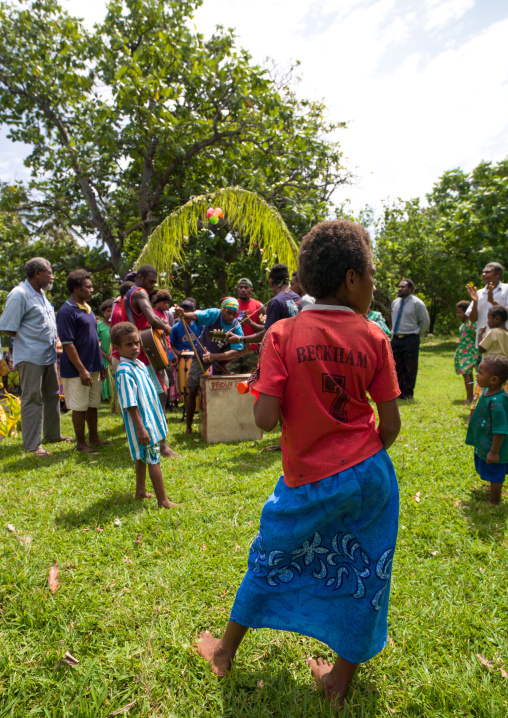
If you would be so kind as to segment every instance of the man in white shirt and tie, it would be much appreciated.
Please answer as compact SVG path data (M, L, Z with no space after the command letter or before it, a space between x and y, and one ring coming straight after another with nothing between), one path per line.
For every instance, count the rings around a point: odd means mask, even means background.
M466 311L466 314L472 322L477 322L476 337L475 347L478 347L479 330L486 325L486 333L488 333L487 317L488 311L493 305L488 299L489 286L492 290L492 297L498 303L504 306L508 306L508 284L501 282L504 269L502 265L496 262L490 262L484 268L482 274L482 279L485 285L483 289L477 290L477 288L466 284L466 288L472 301Z
M430 321L427 310L423 301L413 295L414 285L412 280L404 278L398 283L398 298L393 301L391 306L392 322L392 337L391 344L395 362L398 382L401 393L399 399L413 399L418 367L418 359L420 340L420 335L427 331Z

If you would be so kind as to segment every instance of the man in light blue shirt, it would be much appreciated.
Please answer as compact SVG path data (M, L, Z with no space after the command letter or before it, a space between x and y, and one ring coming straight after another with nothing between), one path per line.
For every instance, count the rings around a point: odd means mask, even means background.
M398 298L393 301L391 306L392 320L392 337L391 344L396 367L397 377L401 393L399 399L412 400L417 377L420 340L420 335L428 330L430 323L429 315L423 301L413 295L414 285L413 280L404 278L398 283Z
M21 418L23 442L24 449L40 456L50 456L49 452L42 447L42 435L44 431L44 442L69 441L73 440L61 435L60 424L59 384L56 361L57 330L54 310L44 293L44 289L51 289L54 277L50 263L43 258L37 257L29 260L25 266L26 280L13 289L8 295L5 308L0 318L0 332L14 337L13 356L13 364L18 368L22 392L21 405Z

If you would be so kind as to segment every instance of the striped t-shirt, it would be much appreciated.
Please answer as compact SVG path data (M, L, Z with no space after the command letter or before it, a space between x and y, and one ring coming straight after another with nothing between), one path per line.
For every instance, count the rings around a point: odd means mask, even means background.
M132 360L122 357L115 375L115 380L118 397L123 414L131 456L135 461L142 458L134 423L128 411L129 407L137 406L143 424L150 437L150 446L154 446L164 439L167 433L167 425L162 407L146 367L138 360Z

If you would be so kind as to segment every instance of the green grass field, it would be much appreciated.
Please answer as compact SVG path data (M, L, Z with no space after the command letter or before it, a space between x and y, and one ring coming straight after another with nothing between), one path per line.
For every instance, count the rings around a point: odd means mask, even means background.
M280 453L261 451L276 438L272 433L257 443L210 445L185 436L178 416L169 415L170 442L183 456L182 460L162 462L169 497L181 505L170 512L158 512L154 500L140 504L133 499L134 475L121 420L102 408L100 418L102 436L114 442L97 457L80 456L68 445L57 445L53 457L39 460L22 452L20 439L8 439L0 445L1 468L0 716L99 717L116 714L140 717L235 716L327 716L336 714L318 697L305 662L308 656L334 657L326 646L294 634L261 630L250 633L240 648L231 677L219 683L192 649L193 638L202 630L221 631L246 566L248 548L257 531L260 511L280 472ZM391 452L401 489L400 531L392 584L388 645L382 654L358 670L342 716L374 716L507 718L508 710L508 647L507 536L508 499L494 509L473 469L472 450L464 445L466 411L462 379L453 374L453 341L435 340L422 347L415 404L401 406L403 428ZM60 567L60 588L54 596L47 587L48 572L55 559ZM55 665L67 650L80 661L78 666ZM64 416L64 432L72 433L69 415ZM483 665L478 654L491 663Z

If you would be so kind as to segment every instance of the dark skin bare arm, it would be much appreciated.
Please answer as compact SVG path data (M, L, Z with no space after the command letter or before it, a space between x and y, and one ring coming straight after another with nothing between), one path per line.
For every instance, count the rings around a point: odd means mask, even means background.
M268 432L272 431L277 425L279 421L281 401L280 398L261 393L254 405L254 416L256 425L262 430Z
M80 359L77 351L74 344L64 344L63 349L70 361L78 372L81 383L85 386L92 386L92 378L90 374L86 369L82 363Z
M257 332L258 332L264 329L264 325L259 323L255 323L250 317L246 311L244 315L247 315L247 319L245 319L242 323L249 326ZM257 310L258 314L266 315L266 308L264 305L260 305L260 306Z
M473 303L473 306L469 318L472 323L476 322L478 318L478 296L476 287L472 287L468 284L466 285L466 289L469 295L469 296Z
M163 330L168 336L171 332L171 328L168 323L164 321L156 315L150 303L148 295L145 290L140 291L138 290L133 294L132 303L133 307L138 314L142 313L145 317L151 327Z
M137 437L138 441L141 445L146 446L150 444L150 438L148 433L142 422L137 406L133 406L127 408L127 409L136 429Z
M175 318L180 319L184 319L187 324L189 324L194 321L197 321L197 312L185 312L182 308L175 305Z
M248 336L244 336L241 340L243 344L256 344L261 342L266 333L267 329L264 327L260 331L255 334ZM226 335L226 340L230 343L238 343L238 336L231 331Z
M501 448L502 443L505 436L504 434L494 434L492 444L486 460L488 464L495 463L499 463L499 452Z
M376 403L379 417L379 421L377 431L385 449L389 449L396 439L400 431L401 423L397 399L390 400L392 401Z
M92 377L82 363L74 344L64 344L63 349L67 356L78 372L81 383L85 386L92 386ZM107 373L105 369L101 369L100 374L102 380L105 380Z

